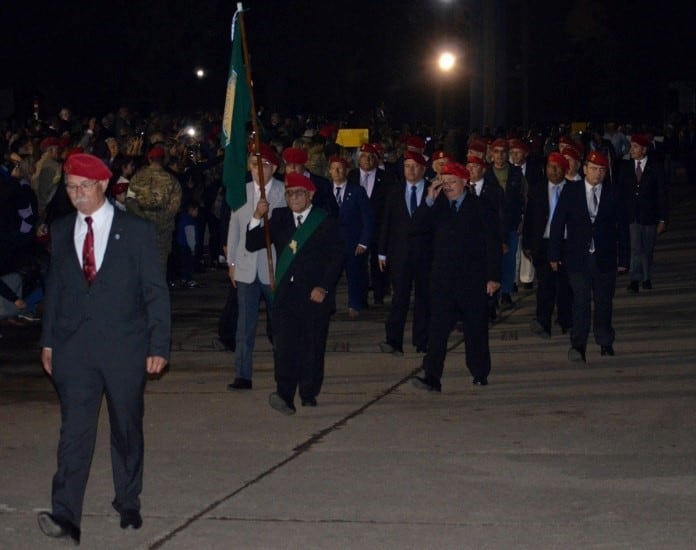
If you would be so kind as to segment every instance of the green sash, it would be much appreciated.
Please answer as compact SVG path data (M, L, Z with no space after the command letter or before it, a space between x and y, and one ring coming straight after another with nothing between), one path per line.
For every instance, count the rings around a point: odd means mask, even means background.
M302 248L309 238L328 215L327 212L320 208L313 207L310 212L305 221L297 228L288 244L283 249L278 259L275 274L276 289L280 283L295 258L298 251Z

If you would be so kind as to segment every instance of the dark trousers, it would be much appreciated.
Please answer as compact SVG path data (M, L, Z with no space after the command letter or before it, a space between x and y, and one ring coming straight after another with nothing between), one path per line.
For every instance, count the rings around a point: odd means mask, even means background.
M418 262L406 262L397 266L391 265L392 295L391 309L385 323L386 341L395 349L403 351L404 331L407 316L410 305L411 292L414 288L414 299L412 344L417 347L426 348L428 339L429 309L428 266L422 265Z
M595 258L592 254L583 272L568 272L569 279L573 294L573 303L572 312L573 324L570 338L572 347L585 351L590 329L591 319L593 315L592 324L595 340L598 345L605 346L613 344L615 335L612 325L612 304L616 283L616 271L601 272L597 267ZM592 315L592 301L594 305L594 311Z
M631 252L630 261L630 275L631 281L641 282L651 279L651 275L653 260L653 254L657 236L657 225L643 225L636 223L630 223L629 228Z
M484 286L475 288L469 288L452 294L446 289L434 289L431 298L431 315L427 351L423 361L423 368L427 376L438 379L442 377L449 336L457 321L463 320L466 364L473 377L486 378L490 372L491 366L488 333L488 301Z
M554 307L556 307L558 323L565 331L572 326L572 300L573 296L569 281L567 272L563 264L559 264L559 271L553 271L547 260L545 239L543 251L533 260L537 279L536 306L536 320L551 334L552 318Z
M194 254L188 246L179 245L177 251L177 258L179 277L184 281L192 281L195 268L195 259Z
M366 252L360 255L356 255L354 250L346 251L344 264L345 268L348 290L348 304L350 308L357 310L363 310L367 305L368 279L368 253Z
M113 503L116 509L140 509L139 496L142 490L144 444L143 435L144 391L146 380L144 359L143 364L136 367L110 369L84 368L71 365L54 365L53 378L60 400L62 422L58 450L58 467L52 482L52 511L55 516L69 521L79 526L81 522L84 495L95 445L100 405L105 394L108 408L111 433L111 458L115 497Z
M274 340L274 368L278 394L287 400L292 401L298 388L301 398L306 399L317 396L320 392L323 383L325 354L330 316L330 311L326 304L317 304L310 301L306 292L281 296L275 296L272 317Z
M368 249L369 257L370 285L372 287L374 303L378 304L383 303L385 296L389 294L389 271L388 267L383 271L380 270L378 258L378 246L375 244Z

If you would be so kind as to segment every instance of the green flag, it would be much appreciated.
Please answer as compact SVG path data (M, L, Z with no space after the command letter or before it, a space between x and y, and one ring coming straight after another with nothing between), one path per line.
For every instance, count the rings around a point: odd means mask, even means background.
M232 39L232 49L222 126L221 145L224 149L224 158L222 182L226 190L226 199L232 210L237 210L246 203L247 143L247 135L246 128L251 116L251 95L246 76L246 68L244 64L243 48L240 25L238 19L242 14L242 10L238 9L233 16L231 33Z

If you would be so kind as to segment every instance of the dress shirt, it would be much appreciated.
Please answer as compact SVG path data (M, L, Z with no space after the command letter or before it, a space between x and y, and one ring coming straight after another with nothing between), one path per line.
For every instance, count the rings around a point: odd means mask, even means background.
M106 199L103 205L93 213L91 214L94 239L95 264L98 272L104 258L114 214L114 206ZM82 253L84 240L87 232L87 225L85 221L86 216L78 211L74 229L74 243L77 256L80 260L80 265L83 265Z
M376 175L376 169L366 172L360 169L360 183L365 189L369 198L373 192Z
M425 182L422 178L420 181L413 185L411 182L406 182L405 189L405 195L404 193L406 207L409 214L413 214L410 211L410 205L411 189L412 185L416 186L417 205L420 205L425 186Z
M470 183L470 185L474 190L476 196L480 196L484 181L483 177L482 179L479 180L475 182Z
M602 184L600 183L593 187L586 180L585 183L586 197L588 212L593 223L597 213L601 200ZM597 203L596 209L594 203L594 197L595 193L594 189L596 189Z
M543 236L543 238L548 239L550 234L550 225L553 217L554 211L561 193L565 184L566 180L564 180L556 185L549 181L547 190L548 194L549 208L549 215Z

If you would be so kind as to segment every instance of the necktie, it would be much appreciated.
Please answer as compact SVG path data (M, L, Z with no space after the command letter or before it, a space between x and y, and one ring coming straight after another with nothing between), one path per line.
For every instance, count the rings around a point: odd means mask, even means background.
M457 211L457 202L456 200L452 200L450 206L452 211L456 213Z
M301 214L297 216L297 227L301 226L303 222L303 215Z
M417 204L416 185L411 185L410 206L410 214L412 217L414 213L417 208Z
M643 172L641 166L641 161L637 161L636 164L636 168L635 172L637 181L640 182L642 175Z
M369 185L369 175L366 173L365 173L362 178L361 185L367 192Z
M341 192L342 188L340 187L336 187L336 191L335 195L336 197L336 201L339 207L342 205L342 197Z
M599 198L598 197L598 188L594 186L593 191L593 215L596 216L598 211Z
M92 227L93 219L89 216L84 218L87 225L87 232L83 244L82 258L83 262L83 272L87 283L91 285L95 278L97 273L94 249L94 235Z

